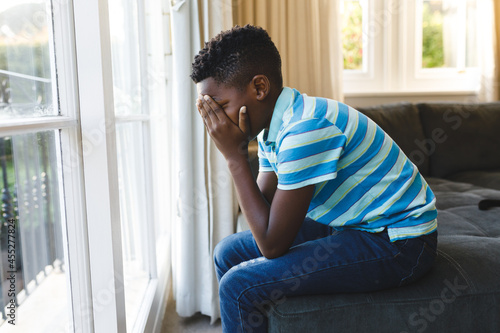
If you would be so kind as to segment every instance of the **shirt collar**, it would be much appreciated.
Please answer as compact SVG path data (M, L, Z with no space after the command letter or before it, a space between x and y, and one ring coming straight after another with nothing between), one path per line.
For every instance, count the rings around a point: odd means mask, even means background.
M287 110L292 106L294 98L294 90L288 87L284 87L278 98L274 108L272 117L269 129L264 132L264 141L267 143L275 142L280 128L283 122L283 116L286 110Z

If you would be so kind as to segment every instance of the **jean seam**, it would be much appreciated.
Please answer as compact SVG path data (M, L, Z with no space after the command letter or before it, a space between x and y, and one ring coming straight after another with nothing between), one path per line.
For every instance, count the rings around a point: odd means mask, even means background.
M403 286L401 285L408 279L413 276L415 269L419 266L421 259L423 253L426 246L426 243L424 243L420 252L418 256L415 264L412 268L410 273L405 277L401 279L399 286Z

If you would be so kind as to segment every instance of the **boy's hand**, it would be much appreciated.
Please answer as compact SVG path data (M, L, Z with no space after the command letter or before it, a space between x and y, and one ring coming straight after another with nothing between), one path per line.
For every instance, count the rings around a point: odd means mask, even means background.
M246 111L246 106L242 106L239 111L239 121L238 125L234 124L222 108L209 96L205 95L198 98L197 103L197 108L203 120L208 133L214 141L217 147L227 160L242 157L247 158L248 154L248 144L250 136L250 124L248 115Z

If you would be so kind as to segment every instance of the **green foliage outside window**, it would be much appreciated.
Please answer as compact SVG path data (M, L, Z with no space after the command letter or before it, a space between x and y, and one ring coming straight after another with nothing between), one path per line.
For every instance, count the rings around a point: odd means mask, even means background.
M422 68L434 68L445 66L443 43L443 20L442 3L439 1L423 1L422 35ZM362 8L359 1L344 1L344 19L342 27L343 61L344 69L351 70L361 70L363 66L363 27Z
M363 62L363 42L362 19L362 7L358 1L344 1L344 19L342 29L343 59L344 65L344 69L353 70L361 70Z
M422 68L429 68L444 67L443 35L443 15L440 6L434 6L428 2L423 2L422 39Z

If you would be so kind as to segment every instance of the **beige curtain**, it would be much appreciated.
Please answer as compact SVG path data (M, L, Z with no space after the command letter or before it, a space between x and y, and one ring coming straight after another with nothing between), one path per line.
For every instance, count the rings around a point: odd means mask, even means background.
M342 71L343 67L340 35L341 31L340 0L233 0L233 17L234 23L240 25L251 24L260 26L267 30L281 54L283 65L284 84L297 89L302 92L311 95L343 100L342 83Z
M500 84L500 0L493 0L494 10L493 9L494 14L493 16L494 22L494 31L493 36L494 40L493 43L494 51L493 49L494 63L494 69L495 67L493 79L491 99L496 101L500 100L500 94L499 90Z
M495 101L499 100L500 74L500 0L484 0L478 2L478 16L482 22L478 26L478 33L477 33L480 51L479 55L481 71L479 97L479 101L486 102Z

